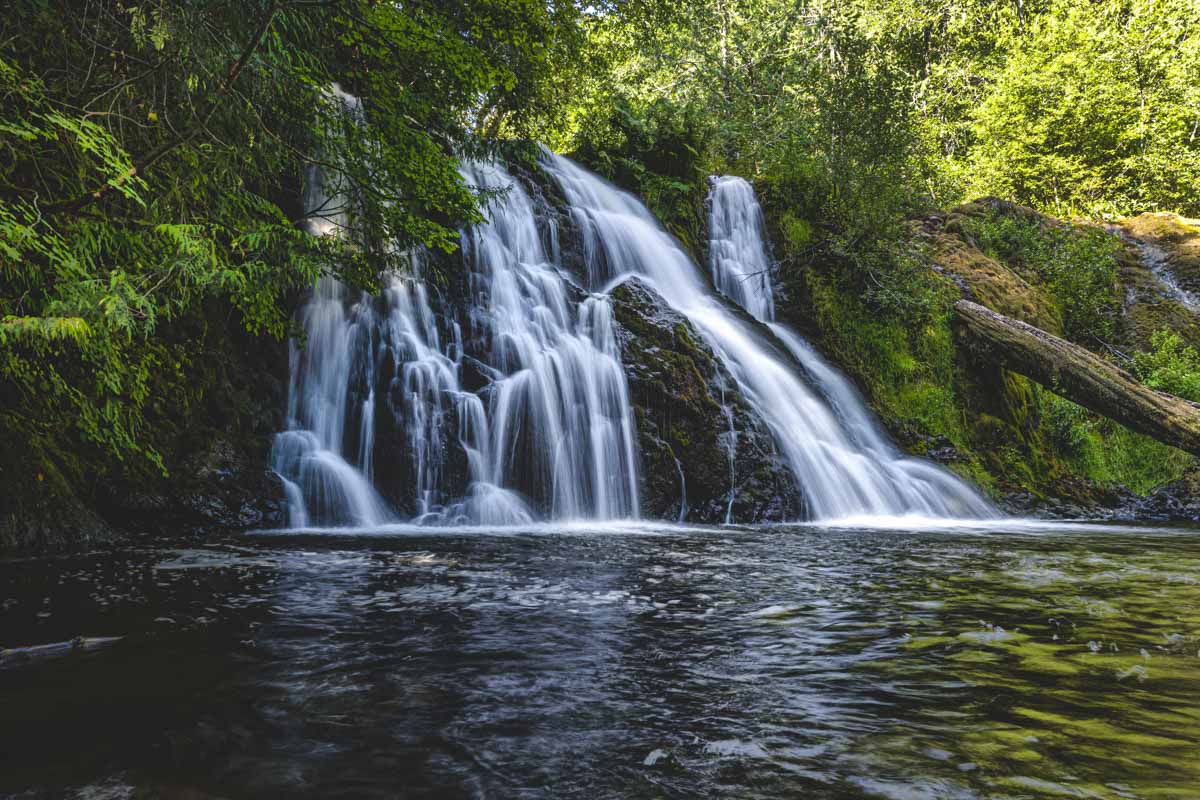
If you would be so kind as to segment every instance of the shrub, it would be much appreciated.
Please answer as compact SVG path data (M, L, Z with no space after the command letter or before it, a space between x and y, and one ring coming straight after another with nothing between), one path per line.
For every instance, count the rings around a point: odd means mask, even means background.
M1179 335L1169 329L1162 329L1154 334L1151 339L1152 351L1135 353L1133 367L1134 375L1149 387L1170 393L1200 403L1200 355L1194 347L1185 345Z
M1065 332L1069 339L1084 342L1106 342L1112 337L1119 308L1116 280L1119 239L1098 228L1066 224L1060 227L1002 214L995 214L972 223L969 231L984 252L1012 266L1019 272L1035 275L1049 289L1062 312Z

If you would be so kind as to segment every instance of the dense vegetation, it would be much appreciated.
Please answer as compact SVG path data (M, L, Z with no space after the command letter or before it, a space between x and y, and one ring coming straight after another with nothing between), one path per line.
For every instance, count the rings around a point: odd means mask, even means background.
M563 123L551 129L558 145L603 152L615 166L651 151L659 155L661 174L685 175L679 161L688 153L708 168L715 164L789 188L811 208L858 218L872 210L949 204L965 197L994 194L1056 215L1164 209L1195 214L1200 204L1194 188L1200 175L1200 89L1200 8L1188 0L981 2L974 0L923 2L722 0L700 3L662 1L633 4L625 13L598 16L588 25L593 59Z
M1012 375L990 386L958 359L949 304L976 276L998 270L1008 278L983 288L998 304L1024 298L1006 313L1032 312L1030 320L1122 362L1151 342L1131 334L1121 316L1127 290L1119 274L1127 255L1117 237L1088 221L1159 210L1200 214L1200 104L1200 8L1186 0L973 2L715 0L707 3L649 3L591 20L592 70L553 141L640 193L686 243L702 247L699 202L709 172L735 172L754 177L775 234L783 284L793 299L781 309L848 369L899 437L917 450L953 447L962 459L954 466L994 489L1059 493L1078 476L1144 490L1179 475L1191 458L1120 428ZM944 227L929 213L980 195L998 196L1074 224L1007 206L985 213L952 214Z
M141 413L167 385L184 385L196 338L173 342L164 327L213 303L231 308L247 330L281 336L288 332L291 298L328 270L350 283L370 288L399 250L413 244L452 249L460 221L476 218L476 201L457 172L458 157L486 146L477 125L519 131L548 102L542 91L546 77L573 46L575 12L517 0L384 3L346 1L86 3L20 0L0 22L0 347L0 427L38 437L73 430L80 448L96 450L113 462L138 453L163 466ZM354 239L370 246L345 252L302 231L301 183L308 167L328 165L358 189ZM330 87L339 84L359 97L373 124L360 126Z
M289 334L293 300L323 273L367 289L412 244L452 250L458 224L478 218L479 204L455 168L459 157L488 151L507 138L540 138L640 193L685 244L702 247L704 177L734 171L755 180L770 219L792 304L784 310L851 371L894 430L941 436L966 453L982 453L991 442L956 359L948 308L956 289L928 266L943 241L915 223L937 208L991 194L1064 218L1169 210L1200 216L1200 6L1190 0L937 0L614 0L604 3L533 0L298 0L15 1L0 25L0 432L80 479L166 471L164 432L217 386L209 321L278 340ZM1095 350L1121 353L1116 239L1084 223L1066 227L1001 213L972 217L955 233L1028 280L1063 333ZM974 454L963 469L986 483L992 475L1034 474L1043 439L1073 453L1100 422L1047 401L1049 411L1004 423L1028 428L1000 466ZM358 189L353 251L303 233L303 176L319 164ZM1133 366L1147 383L1190 396L1198 383L1194 343L1163 332ZM1179 471L1152 446L1155 473L1079 467L1094 478L1122 478L1142 489ZM337 99L336 85L362 100L361 113ZM1042 392L1016 387L1034 409Z

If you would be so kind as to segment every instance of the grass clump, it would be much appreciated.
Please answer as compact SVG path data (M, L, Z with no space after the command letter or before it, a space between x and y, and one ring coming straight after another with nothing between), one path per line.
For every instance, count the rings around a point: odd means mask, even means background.
M1134 354L1133 371L1136 377L1149 387L1185 398L1194 402L1200 402L1200 355L1194 347L1185 344L1182 338L1172 330L1164 328L1152 335L1151 350Z
M1067 223L1062 226L1048 225L1039 220L1003 214L993 214L970 222L969 232L986 254L1010 265L1028 279L1035 279L1047 288L1061 311L1066 335L1070 340L1086 343L1104 343L1112 340L1120 307L1117 286L1119 239L1098 228Z

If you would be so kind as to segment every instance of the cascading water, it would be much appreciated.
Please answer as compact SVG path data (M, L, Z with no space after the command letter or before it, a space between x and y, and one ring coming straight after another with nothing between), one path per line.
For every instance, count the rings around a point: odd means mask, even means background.
M637 200L561 156L544 150L542 166L559 183L581 234L589 279L593 286L603 286L632 273L648 278L667 302L698 328L721 359L755 412L767 423L806 500L811 518L824 520L860 516L913 514L948 517L990 517L996 512L969 487L933 463L901 457L878 434L853 392L838 394L836 381L819 394L804 383L786 362L775 356L763 334L728 310L708 289L691 260ZM758 230L716 229L714 238L739 243L721 251L723 275L752 275L756 267L730 264L729 252L756 237L763 265L767 263L762 244L760 219L750 208L737 211L715 208L712 214L737 228L745 222ZM747 197L744 191L721 191L713 202ZM764 301L754 306L763 314L770 308ZM814 369L813 377L819 384L823 377Z
M802 366L841 420L846 433L866 451L881 459L895 459L899 456L849 380L821 357L811 345L794 331L774 321L773 288L770 281L771 262L767 251L763 216L753 188L745 179L735 176L712 177L709 199L711 235L710 244L710 267L716 284L720 290L723 282L717 276L764 276L762 282L754 284L754 292L740 296L721 290L760 321L766 324Z
M408 458L416 523L526 524L537 517L606 519L638 517L637 473L632 415L608 298L574 293L543 247L530 197L505 171L492 165L470 164L462 170L467 183L497 195L488 208L490 221L461 232L461 242L470 291L466 310L473 342L480 343L480 353L466 355L462 330L449 311L441 315L451 335L445 345L416 258L412 277L388 276L382 298L355 297L333 278L323 278L299 316L308 336L303 350L292 344L288 429L276 438L272 462L286 485L290 525L378 525L398 518L371 483L375 463ZM404 445L401 452L376 452L377 415L391 414ZM307 208L346 206L314 176L306 198ZM319 235L343 230L346 220L341 211L331 211L309 229ZM462 385L466 357L484 384L472 392ZM452 475L456 455L466 461L465 478Z
M486 190L508 189L500 201L492 205L490 221L463 233L463 244L476 290L474 318L483 336L491 341L489 365L498 373L489 387L491 432L490 451L479 458L481 471L494 486L515 486L531 497L544 496L543 506L551 517L608 519L638 516L637 475L633 420L627 385L616 344L611 307L606 296L588 296L572 302L566 280L544 251L530 196L497 166L476 164L466 168L468 183Z
M774 304L770 261L765 248L765 224L761 208L752 187L745 180L735 176L711 177L708 201L709 217L708 259L714 284L719 291L761 321L774 319Z
M271 464L284 483L291 527L302 527L312 524L352 524L371 527L391 518L386 504L370 483L373 431L374 371L366 366L371 362L373 312L365 295L354 303L344 286L331 277L322 277L298 317L307 334L307 345L302 351L293 340L289 345L290 377L286 430L275 437ZM351 215L351 201L340 185L329 185L314 167L307 177L304 199L308 233L317 236L345 236ZM357 121L361 116L360 102L334 85L329 98ZM348 424L356 446L346 436Z

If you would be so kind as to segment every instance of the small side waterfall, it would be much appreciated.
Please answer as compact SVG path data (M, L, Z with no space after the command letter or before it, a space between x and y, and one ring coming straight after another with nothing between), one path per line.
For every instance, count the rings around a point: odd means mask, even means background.
M810 387L784 362L774 356L762 334L730 312L706 287L692 261L639 201L563 157L544 150L543 167L560 184L582 236L589 278L598 286L631 273L647 277L670 305L689 319L706 338L760 418L767 423L806 500L810 517L821 520L851 517L914 514L947 517L978 517L995 515L990 506L962 481L930 462L898 456L890 447L872 448L874 435L860 425L868 417L854 396L835 397ZM713 198L713 218L731 221L713 233L716 240L738 244L719 248L721 276L748 276L757 271L755 263L767 264L762 242L760 217L751 209L732 210L719 207L723 202L754 197L744 191L719 191ZM758 249L748 266L731 255L758 238ZM761 300L750 306L765 314L771 306ZM757 230L741 230L743 224L757 226Z
M378 525L392 518L386 504L371 484L374 392L373 341L374 314L366 296L356 299L332 277L322 277L298 317L308 337L303 350L293 340L289 345L290 376L286 430L275 437L271 462L284 483L291 527L335 524ZM309 234L316 236L345 236L350 222L352 200L337 181L329 182L313 167L307 176L304 199ZM330 101L355 120L361 120L361 103L335 84L330 90Z
M710 177L710 191L707 203L709 226L708 259L714 284L719 291L759 320L768 321L774 319L774 306L771 265L765 246L765 224L761 208L753 189L747 181L735 176Z
M391 519L390 511L369 480L374 396L373 342L374 314L366 297L351 303L343 286L331 278L323 277L299 316L308 336L304 349L290 343L290 372L287 430L276 436L272 454L273 467L283 480L289 505L289 525L296 526L345 524L374 527Z

